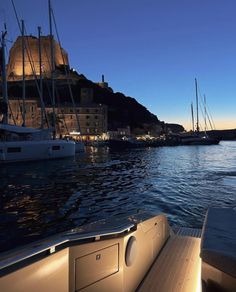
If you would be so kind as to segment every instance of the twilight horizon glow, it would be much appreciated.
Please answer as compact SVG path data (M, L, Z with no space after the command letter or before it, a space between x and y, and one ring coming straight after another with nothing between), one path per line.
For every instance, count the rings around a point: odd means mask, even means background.
M93 0L83 1L79 0L59 1L52 0L52 4L62 45L69 55L70 65L89 79L95 82L100 81L102 73L112 88L134 98L146 107L160 119L166 122L183 124L186 129L191 129L190 103L195 101L194 77L198 79L200 96L206 95L208 107L212 116L217 129L236 128L235 108L236 104L236 22L235 18L236 4L234 0L221 1L217 0L195 1L183 0L179 1L173 0L160 1L150 0L145 1L139 0L103 0L99 1ZM49 34L48 15L48 5L47 0L14 0L19 18L25 20L27 33L37 35L37 26L42 26L42 31L45 35ZM0 4L0 26L2 31L4 22L8 23L8 40L14 41L20 33L17 24L12 5L10 0L3 0ZM203 129L203 118L201 124Z

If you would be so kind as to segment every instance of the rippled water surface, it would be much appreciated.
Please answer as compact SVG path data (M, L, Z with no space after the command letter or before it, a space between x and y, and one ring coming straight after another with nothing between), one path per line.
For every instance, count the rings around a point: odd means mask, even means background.
M119 216L138 212L142 210L147 210L155 214L161 212L166 213L171 224L192 227L201 227L206 210L210 206L236 207L236 142L221 142L220 145L208 146L185 146L127 150L116 152L105 148L88 148L85 154L80 154L74 159L6 165L1 165L0 174L0 249L4 250L39 239L58 232L64 231L79 225L114 216Z

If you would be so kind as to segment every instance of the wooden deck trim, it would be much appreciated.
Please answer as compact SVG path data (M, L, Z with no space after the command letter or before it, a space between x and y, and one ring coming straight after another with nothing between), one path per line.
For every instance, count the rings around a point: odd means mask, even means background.
M168 241L166 245L160 254L155 261L153 265L148 273L142 282L137 290L139 292L144 292L148 291L153 292L155 291L160 292L186 292L197 291L199 284L200 274L200 270L201 264L199 255L200 253L200 239L192 237L184 236L172 236Z

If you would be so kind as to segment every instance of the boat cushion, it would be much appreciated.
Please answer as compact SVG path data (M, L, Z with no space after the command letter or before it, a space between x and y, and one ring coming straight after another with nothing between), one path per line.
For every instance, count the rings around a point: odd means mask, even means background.
M207 213L204 224L202 237L201 244L201 257L203 261L219 270L236 278L236 210L231 208L210 208Z

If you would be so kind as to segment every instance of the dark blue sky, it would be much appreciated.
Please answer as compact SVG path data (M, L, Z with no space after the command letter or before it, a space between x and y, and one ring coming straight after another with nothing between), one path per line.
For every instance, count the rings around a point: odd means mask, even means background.
M70 65L93 81L100 81L102 73L113 89L134 97L162 120L184 124L187 129L191 127L190 104L195 98L194 77L198 78L200 93L206 95L209 108L217 128L236 128L236 4L236 0L89 0L52 0L53 7L62 44L69 54ZM48 23L47 0L14 0L20 18L25 20L28 33L36 34L38 25L42 26L43 33L48 34ZM1 28L3 21L7 22L9 33L8 38L14 40L19 33L10 0L0 0L0 12Z

